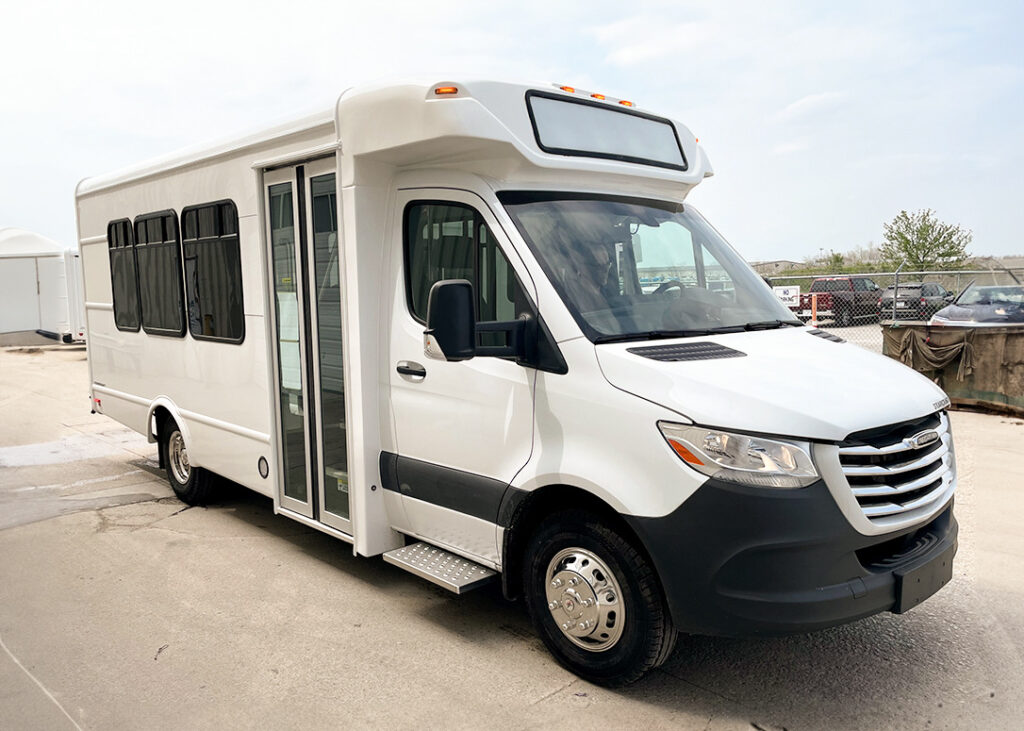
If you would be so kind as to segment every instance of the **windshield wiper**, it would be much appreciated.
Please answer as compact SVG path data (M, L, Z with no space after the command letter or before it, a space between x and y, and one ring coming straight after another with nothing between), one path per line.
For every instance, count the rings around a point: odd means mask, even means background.
M694 329L690 330L654 331L599 336L593 340L595 344L641 340L648 340L705 336L721 331L714 329ZM730 332L741 332L742 328L737 329L729 329Z
M797 320L772 320L738 325L721 326L701 329L667 330L617 334L599 336L593 340L595 344L641 340L648 340L695 337L751 331L773 329L784 327L804 327L804 322Z
M759 322L748 323L741 329L748 331L775 329L788 326L801 327L805 324L798 320L770 320Z

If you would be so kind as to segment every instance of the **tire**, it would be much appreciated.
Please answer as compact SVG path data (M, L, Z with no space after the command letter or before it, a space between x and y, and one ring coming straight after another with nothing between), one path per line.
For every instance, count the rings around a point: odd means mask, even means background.
M835 327L850 327L853 323L853 318L851 308L845 307L838 310L835 317Z
M206 505L213 495L215 487L215 476L208 471L190 464L181 431L173 419L168 418L160 432L160 447L162 451L166 473L170 484L176 496L183 502L190 506Z
M621 533L603 523L595 514L579 511L568 511L552 515L533 535L526 548L523 566L524 597L533 623L544 644L561 665L582 678L603 686L620 686L634 682L669 658L677 637L658 579L646 557Z

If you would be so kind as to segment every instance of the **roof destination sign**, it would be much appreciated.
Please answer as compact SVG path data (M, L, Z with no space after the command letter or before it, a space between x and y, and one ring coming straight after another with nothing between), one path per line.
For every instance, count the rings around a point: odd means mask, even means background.
M616 107L603 103L558 94L530 91L527 95L527 103L537 143L544 152L563 155L606 158L680 170L687 170L687 164L674 126L670 120L629 109Z

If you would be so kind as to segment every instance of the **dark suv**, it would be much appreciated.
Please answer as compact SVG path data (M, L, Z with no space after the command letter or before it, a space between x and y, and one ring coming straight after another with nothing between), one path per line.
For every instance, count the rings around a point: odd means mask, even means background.
M947 305L953 299L953 295L940 284L932 282L908 282L899 284L894 306L895 286L890 286L881 293L878 299L879 318L883 320L928 320L933 314Z

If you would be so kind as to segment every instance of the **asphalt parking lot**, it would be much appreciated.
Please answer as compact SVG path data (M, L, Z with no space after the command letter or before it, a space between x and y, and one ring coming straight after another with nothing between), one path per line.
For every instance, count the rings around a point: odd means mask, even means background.
M633 687L611 691L590 685L556 666L534 634L521 605L506 603L494 587L458 597L376 559L354 558L348 545L274 514L270 500L233 487L215 507L188 508L176 501L155 464L155 446L103 416L89 414L84 348L0 350L0 728L20 729L385 727L390 728L621 728L738 729L1020 728L1024 702L1024 420L955 411L952 416L960 473L957 507L962 532L953 582L921 606L902 616L883 615L829 631L781 639L681 638L669 663Z

